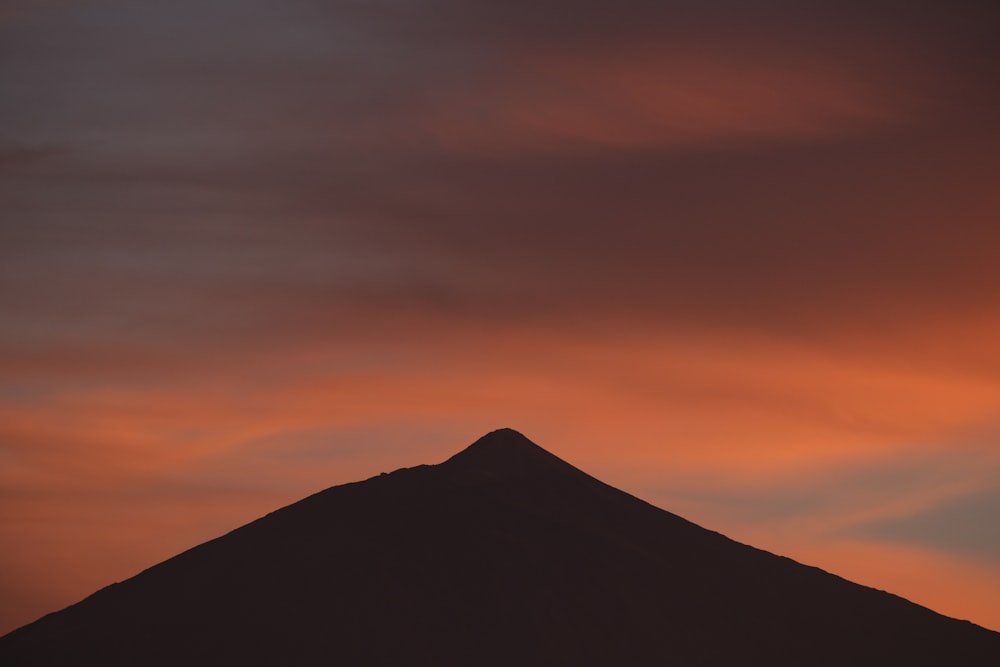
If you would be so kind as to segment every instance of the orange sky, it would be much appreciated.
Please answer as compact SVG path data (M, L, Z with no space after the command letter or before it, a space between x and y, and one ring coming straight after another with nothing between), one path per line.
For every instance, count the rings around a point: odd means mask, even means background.
M5 95L0 111L0 367L0 633L309 493L399 467L440 461L491 429L509 425L595 476L711 529L1000 630L1000 301L1000 217L996 10L972 0L935 7L898 2L748 3L604 2L591 1L358 3L90 0L18 4L0 15Z

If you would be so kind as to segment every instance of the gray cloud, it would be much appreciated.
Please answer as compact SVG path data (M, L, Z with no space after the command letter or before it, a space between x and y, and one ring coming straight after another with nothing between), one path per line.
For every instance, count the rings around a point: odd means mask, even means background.
M985 491L956 498L909 516L882 520L858 527L852 533L859 536L880 541L899 542L959 553L965 556L982 559L1000 564L1000 489L990 489Z
M10 91L0 108L6 147L0 166L12 172L0 194L8 215L0 228L8 289L1 299L17 327L71 330L97 320L104 329L173 335L196 322L231 317L230 331L271 330L327 310L346 316L362 308L421 309L441 317L559 318L568 312L657 323L694 322L764 328L821 330L834 322L953 308L974 313L993 298L1000 281L990 249L1000 240L988 212L1000 205L987 172L995 171L997 132L982 122L955 122L983 115L983 104L944 109L935 102L959 90L984 100L995 55L982 34L991 10L984 3L871 5L767 2L751 9L742 3L609 3L504 3L290 2L218 0L194 4L139 2L53 3L4 23L2 72ZM570 104L577 89L555 90L532 63L556 60L598 71L602 58L653 67L639 56L675 50L682 65L691 43L722 58L721 70L773 50L761 63L796 62L834 69L883 90L902 123L822 136L731 138L723 132L718 143L593 146L537 151L499 107L545 88L544 106ZM475 117L478 99L491 105L474 130L484 136L516 134L509 147L468 150L439 136L441 117ZM689 85L682 93L738 94L738 82ZM600 116L617 131L634 124L627 106ZM579 85L596 107L603 89L588 79ZM764 92L785 86L782 73Z

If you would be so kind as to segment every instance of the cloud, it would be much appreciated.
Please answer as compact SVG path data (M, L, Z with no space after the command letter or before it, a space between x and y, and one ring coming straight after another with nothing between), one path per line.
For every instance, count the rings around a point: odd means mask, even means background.
M1000 530L997 525L996 517L1000 514L1000 490L992 489L951 499L916 513L904 516L884 519L859 526L853 533L859 536L884 542L912 544L959 554L966 557L982 559L995 563L1000 562Z
M866 130L868 126L893 125L904 119L903 101L891 98L884 81L866 72L839 71L826 62L807 62L798 54L769 54L684 45L680 47L626 48L609 53L563 54L531 54L506 60L497 71L453 92L436 93L430 103L429 130L445 149L493 154L561 151L573 153L619 149L649 152L707 146L740 145L757 141L822 139Z
M506 2L336 5L260 2L210 2L195 22L183 4L111 3L97 9L58 3L10 35L19 58L8 63L18 102L0 110L18 144L8 152L17 174L5 187L4 279L18 288L3 296L10 326L35 339L42 330L118 331L142 339L191 327L193 337L258 332L266 339L330 313L354 323L381 312L422 310L445 317L491 317L508 322L590 317L813 330L871 317L940 319L944 304L963 307L958 320L982 309L999 279L987 249L997 241L991 213L1000 205L988 178L994 159L947 138L930 100L945 97L941 76L912 77L940 52L920 41L937 12L924 7L895 22L889 9L862 23L850 8L797 10L778 3L751 11L729 2L722 14L687 3L636 3L612 13L604 3L521 5ZM983 53L974 39L952 59ZM537 18L558 13L555 24Z

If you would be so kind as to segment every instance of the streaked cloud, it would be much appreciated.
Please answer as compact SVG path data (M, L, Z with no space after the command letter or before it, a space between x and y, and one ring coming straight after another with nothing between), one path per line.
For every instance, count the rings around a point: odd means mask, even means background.
M908 515L878 520L858 527L855 534L874 540L918 545L943 551L955 552L969 558L981 558L995 563L1000 560L1000 533L997 528L996 518L1000 513L1000 491L993 489L961 496Z
M706 146L743 145L757 141L826 139L905 121L906 108L901 92L895 100L890 92L892 84L868 71L838 71L837 63L805 62L800 54L720 53L717 47L684 45L679 48L652 47L580 54L528 54L505 61L496 72L453 93L444 92L429 103L439 110L430 112L430 130L446 149L494 154L558 151L573 153L618 149L648 152Z

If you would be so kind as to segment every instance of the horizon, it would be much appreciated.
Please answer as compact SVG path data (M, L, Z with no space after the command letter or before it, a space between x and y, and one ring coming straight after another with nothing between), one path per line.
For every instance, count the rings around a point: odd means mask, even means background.
M443 460L499 424L508 424L589 474L712 531L1000 631L1000 263L1000 188L999 8L977 0L940 4L890 0L817 3L650 0L343 2L287 1L15 0L0 10L5 96L0 108L0 463L0 635L310 493L398 468Z

